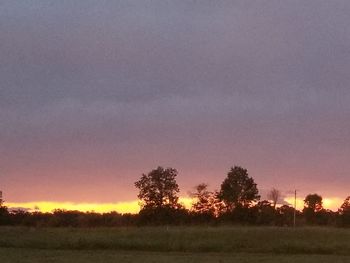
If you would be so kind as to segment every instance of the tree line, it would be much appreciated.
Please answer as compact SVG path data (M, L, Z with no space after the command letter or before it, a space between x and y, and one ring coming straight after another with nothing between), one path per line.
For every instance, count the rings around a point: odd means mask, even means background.
M135 186L138 190L138 197L141 208L139 214L121 214L116 212L102 213L56 210L51 213L16 211L9 211L0 198L0 225L23 225L27 226L74 227L121 226L160 225L186 225L205 224L212 225L229 224L252 225L287 226L299 225L322 225L329 226L350 227L350 196L346 198L341 207L335 212L324 208L321 195L315 194L310 194L305 197L303 210L300 211L289 205L277 205L282 193L277 189L273 188L268 194L268 200L261 200L257 185L253 178L249 176L247 169L237 166L231 167L222 183L218 191L209 191L207 183L199 183L189 195L193 198L192 208L186 209L179 201L180 188L176 180L179 171L173 168L164 168L160 166L146 174L142 174L141 178L135 182Z

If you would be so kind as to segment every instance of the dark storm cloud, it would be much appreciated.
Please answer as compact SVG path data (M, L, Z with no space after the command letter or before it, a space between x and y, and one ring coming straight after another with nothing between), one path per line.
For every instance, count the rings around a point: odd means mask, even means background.
M59 178L72 173L85 174L84 167L93 173L97 165L110 167L109 174L117 170L124 171L135 165L139 169L147 169L158 163L173 165L192 175L191 171L199 173L206 171L213 182L221 180L221 172L234 162L250 167L260 181L268 183L292 183L291 174L306 184L320 178L320 185L324 185L330 174L339 181L335 188L348 181L349 132L350 96L350 31L349 25L350 5L347 1L71 1L2 1L0 5L0 126L1 154L5 156L0 162L9 177L20 179L25 170L34 178L37 174ZM191 183L206 179L186 178L183 183Z

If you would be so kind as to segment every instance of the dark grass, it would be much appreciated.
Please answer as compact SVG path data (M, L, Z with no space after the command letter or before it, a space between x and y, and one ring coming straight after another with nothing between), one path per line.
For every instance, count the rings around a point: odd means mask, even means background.
M58 250L112 250L116 251L194 253L234 253L288 255L335 255L350 256L350 230L333 228L296 228L256 227L157 227L125 228L97 228L93 229L69 228L37 228L9 227L0 227L0 248L25 249Z
M231 262L248 263L256 262L263 263L316 263L350 263L350 256L330 255L292 255L247 253L203 253L181 252L150 252L128 251L104 250L63 250L57 249L53 250L43 249L0 248L0 262L5 263L95 263L99 262L108 263L140 263L153 263L158 262L177 263L227 263Z

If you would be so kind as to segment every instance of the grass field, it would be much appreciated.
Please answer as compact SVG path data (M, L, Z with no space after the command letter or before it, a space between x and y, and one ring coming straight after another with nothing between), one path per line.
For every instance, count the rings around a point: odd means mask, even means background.
M20 263L43 262L132 262L248 262L330 262L334 263L341 262L350 262L350 229L320 228L298 228L246 227L151 227L133 228L100 228L90 229L46 228L42 229L13 227L1 227L0 232L0 262L16 262Z

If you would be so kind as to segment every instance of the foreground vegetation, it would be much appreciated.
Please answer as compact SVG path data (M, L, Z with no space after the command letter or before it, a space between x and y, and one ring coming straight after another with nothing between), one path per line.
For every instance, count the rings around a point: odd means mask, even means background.
M345 229L312 227L306 228L243 227L170 227L92 228L87 229L77 228L40 228L0 227L0 262L74 262L134 262L157 262L165 260L169 262L220 262L265 262L305 262L305 255L308 259L307 262L350 262L350 229Z
M53 250L13 249L4 249L0 248L0 262L11 263L62 263L97 263L95 262L112 263L118 262L125 263L141 262L146 263L162 262L177 263L194 263L198 262L205 263L211 263L215 262L226 263L232 262L243 263L261 262L272 263L330 263L349 263L349 256L319 255L308 255L306 259L304 255L285 255L263 254L252 254L240 253L236 254L222 253L182 253L172 252L168 253L158 252L139 252L100 250L95 251L89 250Z
M43 213L35 209L31 211L26 211L22 209L10 210L5 206L0 194L0 226L54 227L113 227L183 225L224 225L228 224L239 225L272 226L308 226L312 225L327 226L350 227L350 196L345 199L341 207L335 212L323 208L322 196L315 194L310 194L305 197L303 210L299 211L289 205L277 205L281 198L281 192L274 188L268 194L268 200L261 200L257 186L253 178L248 175L248 170L238 166L231 167L221 186L219 191L209 191L206 183L201 183L194 188L194 192L190 192L193 202L191 209L186 209L179 201L178 194L180 190L176 180L178 172L173 168L164 168L159 166L141 177L135 184L139 191L138 197L142 208L138 214L120 214L116 212L112 212L101 214L92 211L85 213L77 211L68 211L57 209L49 213Z
M345 200L341 208L336 213L322 208L322 197L316 194L311 194L306 197L304 211L298 211L289 205L276 206L280 192L276 189L271 190L271 200L260 201L257 186L252 178L248 176L247 170L240 167L232 167L222 185L220 191L214 192L208 191L206 183L198 185L192 195L196 201L189 211L177 202L179 189L175 179L177 173L176 169L159 167L142 176L134 185L139 189L139 198L142 206L140 213L136 215L113 212L102 214L92 212L84 213L77 211L56 210L52 213L30 212L19 210L9 211L0 198L0 262L10 263L15 262L25 263L40 262L145 262L294 262L334 262L350 262L350 229L345 227L350 227L350 197ZM299 226L292 229L292 225Z

